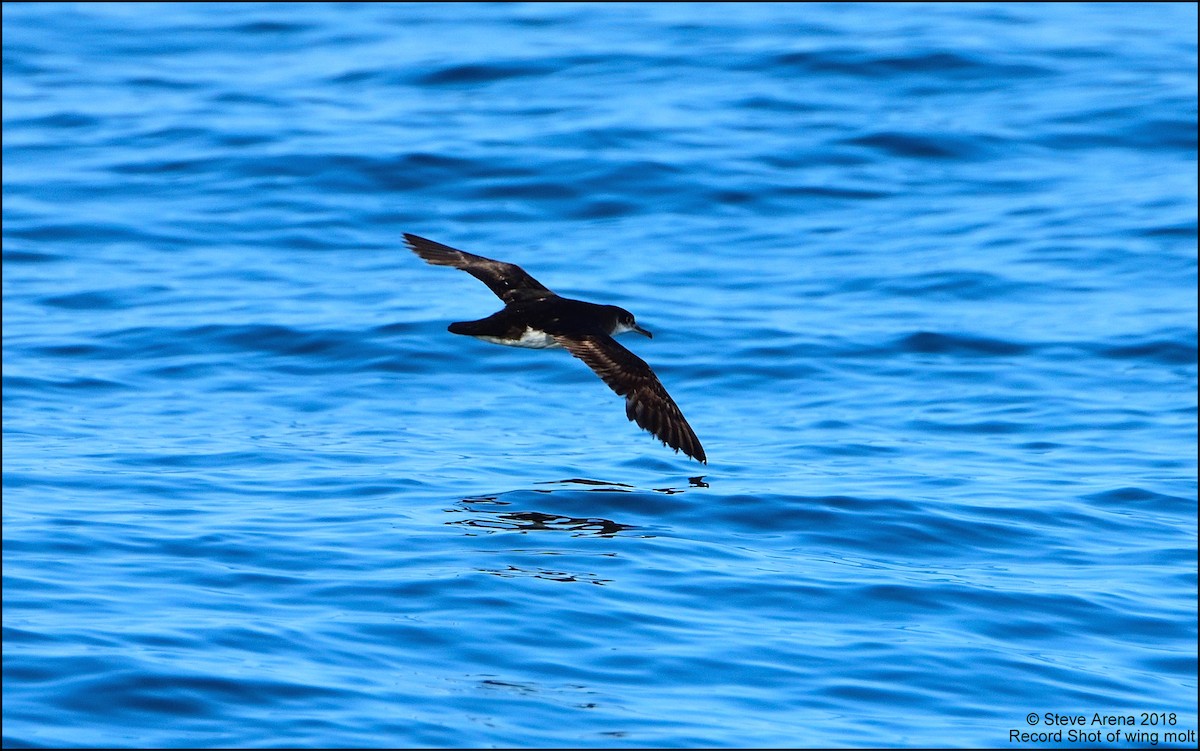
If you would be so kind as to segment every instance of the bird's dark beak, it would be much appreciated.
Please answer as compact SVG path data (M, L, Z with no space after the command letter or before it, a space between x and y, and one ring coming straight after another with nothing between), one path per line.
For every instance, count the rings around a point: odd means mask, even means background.
M632 330L647 337L652 339L653 337L652 333L645 329L635 323L632 328Z

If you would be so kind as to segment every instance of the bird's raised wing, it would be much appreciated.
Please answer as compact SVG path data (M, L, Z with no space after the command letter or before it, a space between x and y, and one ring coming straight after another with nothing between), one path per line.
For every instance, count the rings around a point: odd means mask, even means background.
M506 304L521 301L535 300L553 296L553 292L540 283L517 265L502 262L475 255L408 233L404 233L405 242L419 256L432 265L448 266L463 270L480 280Z
M651 368L641 359L610 336L599 334L578 337L554 336L557 342L588 365L617 394L625 397L627 417L670 447L706 464L706 455L694 432Z

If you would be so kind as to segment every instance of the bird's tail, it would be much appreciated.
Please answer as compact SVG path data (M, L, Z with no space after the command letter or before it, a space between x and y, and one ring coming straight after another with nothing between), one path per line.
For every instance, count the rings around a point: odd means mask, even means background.
M482 321L478 321L457 322L451 323L448 327L448 332L456 334L470 336L476 336L483 332Z

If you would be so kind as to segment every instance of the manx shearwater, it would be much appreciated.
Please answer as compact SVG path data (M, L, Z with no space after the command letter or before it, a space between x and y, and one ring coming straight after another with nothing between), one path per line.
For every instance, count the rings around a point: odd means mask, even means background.
M652 334L637 324L632 313L617 306L596 304L558 296L516 265L481 257L405 232L405 241L416 254L432 265L448 266L465 271L481 281L506 304L503 309L481 320L452 323L447 329L452 333L475 337L496 344L532 348L562 347L584 362L617 394L626 397L626 416L670 447L706 464L704 449L678 407L649 366L641 359L616 341L613 336L630 331L652 338Z

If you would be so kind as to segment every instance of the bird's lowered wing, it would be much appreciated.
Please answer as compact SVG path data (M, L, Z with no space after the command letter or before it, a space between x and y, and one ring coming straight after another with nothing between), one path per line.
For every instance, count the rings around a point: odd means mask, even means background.
M625 397L627 417L670 447L706 464L706 455L698 439L678 407L649 366L641 359L610 336L601 334L592 334L579 337L555 336L557 342L588 365L617 394Z

